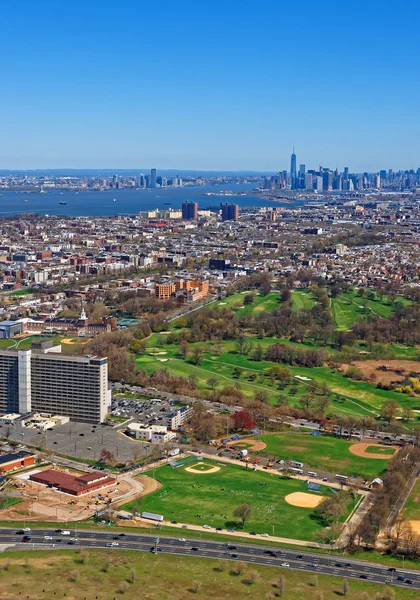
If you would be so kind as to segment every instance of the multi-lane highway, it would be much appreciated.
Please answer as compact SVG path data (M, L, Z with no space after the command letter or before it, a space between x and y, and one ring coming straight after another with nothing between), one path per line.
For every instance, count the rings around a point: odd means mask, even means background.
M81 547L86 548L106 548L110 551L118 549L126 549L150 552L153 547L157 560L161 552L174 554L245 562L272 566L285 569L289 568L313 573L333 575L350 578L365 579L371 582L396 585L409 588L420 589L420 572L403 569L391 570L385 566L352 559L316 553L292 551L284 548L247 545L238 543L234 540L228 543L200 539L182 538L182 529L179 538L161 536L157 530L156 535L132 533L119 533L115 531L72 529L63 530L71 533L63 536L62 530L40 529L23 530L8 528L0 528L0 544L14 544L21 548L38 548L53 549ZM24 536L30 539L23 543Z

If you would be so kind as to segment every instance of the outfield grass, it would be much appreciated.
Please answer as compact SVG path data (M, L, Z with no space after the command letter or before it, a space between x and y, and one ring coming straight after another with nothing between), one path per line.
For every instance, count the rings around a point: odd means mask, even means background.
M0 559L0 581L3 598L29 598L33 600L46 600L65 597L69 600L114 600L119 597L129 600L136 600L141 597L150 600L184 600L188 598L199 598L205 600L238 600L271 598L277 593L276 583L281 572L285 578L285 589L282 596L283 600L307 600L308 596L314 596L315 590L322 594L323 600L333 600L342 595L342 577L317 575L317 586L314 588L314 574L253 564L244 564L241 574L234 574L235 562L189 556L185 557L162 553L157 556L146 552L89 549L89 551L65 550L55 551L7 552ZM349 579L348 584L349 590L346 595L347 600L359 600L365 591L371 599L378 593L385 593L389 586ZM395 600L415 600L418 596L418 590L394 587ZM247 575L251 572L256 573L256 582L252 584L247 583ZM199 589L194 593L194 581L199 582Z
M417 479L413 489L406 502L404 506L403 513L404 517L411 520L420 520L420 479Z
M332 473L350 476L357 476L368 479L373 479L382 473L386 468L387 461L383 459L372 459L355 456L348 449L354 442L349 442L345 440L328 436L314 436L303 434L268 434L258 437L267 445L266 453L284 460L293 460L304 463L305 467L322 470Z
M372 446L368 446L365 450L366 453L377 454L389 455L391 458L395 453L395 449L390 447L382 446L384 447Z
M278 476L261 471L254 472L244 466L225 465L221 463L220 471L211 474L186 472L185 467L173 468L168 465L160 467L154 471L154 475L162 484L162 488L151 494L127 504L123 508L129 511L146 511L162 514L166 520L175 520L182 523L227 528L231 527L240 528L233 515L234 508L241 503L249 503L254 511L250 520L246 522L244 530L294 539L312 541L324 524L317 519L314 510L289 505L283 498L289 494L295 492L307 492L307 484L303 481ZM325 496L332 494L328 487L323 487L321 493ZM216 465L215 461L205 461L209 464Z

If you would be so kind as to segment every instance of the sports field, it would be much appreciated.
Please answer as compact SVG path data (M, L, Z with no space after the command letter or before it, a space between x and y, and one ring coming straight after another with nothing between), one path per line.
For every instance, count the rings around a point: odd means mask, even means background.
M304 463L305 467L310 467L314 469L324 470L331 473L349 476L356 476L369 479L379 476L386 469L387 459L392 455L386 455L380 459L360 457L351 453L349 449L353 442L347 442L346 440L327 436L315 436L304 434L293 434L269 434L261 436L262 441L266 443L266 452L269 456L273 455L284 460L294 460Z
M162 514L166 520L199 525L208 525L225 529L231 527L239 529L238 520L233 517L235 507L243 503L251 504L253 513L252 518L245 523L244 531L262 533L284 537L311 541L324 525L316 519L313 509L293 506L284 501L285 496L297 492L307 492L307 484L303 481L286 478L260 471L254 472L244 466L227 465L220 463L220 470L215 473L195 473L187 472L184 467L174 468L168 465L156 469L154 475L163 484L160 489L144 498L125 505L124 509L137 512L146 511ZM320 494L326 496L332 494L328 487L322 487ZM205 460L205 464L217 465L217 462ZM195 463L183 463L187 466Z

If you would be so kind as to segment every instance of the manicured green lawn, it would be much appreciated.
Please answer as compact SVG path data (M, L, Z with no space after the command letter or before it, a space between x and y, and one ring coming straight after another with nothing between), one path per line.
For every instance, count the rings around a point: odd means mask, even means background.
M394 448L383 446L385 447L372 446L368 446L365 450L366 453L377 454L389 455L390 457L394 455L395 454L395 450Z
M420 520L420 479L417 479L413 489L406 502L403 510L403 514L405 518L413 520Z
M388 318L395 310L394 305L385 297L381 300L378 298L372 300L359 296L357 292L349 293L347 292L331 300L334 323L336 330L345 331L352 328L354 323L363 316L366 317L374 315L384 318ZM404 298L398 298L397 300L406 306L410 301Z
M177 345L166 345L157 350L167 354L154 355L157 337L155 333L148 341L149 348L145 356L137 356L136 361L139 369L145 369L148 373L165 368L173 375L187 377L193 374L197 379L199 388L209 389L207 380L216 374L220 383L215 388L220 389L224 386L240 383L242 392L250 398L259 390L265 390L269 395L269 402L275 404L280 393L288 394L287 390L278 390L276 385L272 385L268 377L264 377L264 372L274 364L266 361L252 361L246 356L239 355L235 350L235 342L231 341L221 342L225 351L219 356L207 351L205 344L197 344L206 350L199 364L195 365L181 357ZM413 399L406 395L391 391L378 389L372 383L351 380L338 371L333 371L327 367L310 368L302 367L289 367L294 376L300 376L326 384L339 398L333 395L329 412L337 413L375 416L386 399L394 399L402 406L410 406L414 409L420 408L420 400ZM297 405L299 397L307 391L307 384L295 378L293 384L299 388L295 396L288 396L291 405ZM267 338L263 340L252 338L255 344L261 343L263 348L272 343L281 341L274 338ZM240 377L232 377L234 367L240 368ZM191 350L195 344L190 344Z
M263 442L267 445L266 452L269 456L273 455L284 460L293 460L304 463L305 467L310 467L314 469L323 469L331 473L349 476L357 476L368 479L372 479L380 474L386 469L387 461L382 459L370 459L356 456L349 452L349 447L355 442L349 442L345 440L328 436L315 436L304 434L279 433L281 434L269 434L260 436Z
M256 289L245 293L238 293L228 297L224 298L220 301L213 304L212 307L216 307L220 309L227 308L234 308L236 304L241 306L241 308L235 310L237 316L240 317L256 312L255 313L266 311L271 312L279 306L279 300L280 296L278 292L271 292L265 296L261 295ZM254 300L252 304L244 305L244 296L251 293L254 297Z
M155 470L154 475L162 484L162 488L144 498L125 505L123 509L140 512L146 511L162 514L166 520L175 520L179 522L225 528L230 527L239 528L234 524L233 509L241 503L249 503L254 511L252 517L245 525L245 531L252 531L296 539L313 540L315 535L323 526L314 516L314 510L289 505L283 498L292 492L307 492L306 482L286 478L260 471L253 472L250 468L228 465L220 466L220 471L211 474L186 472L185 467L174 468L166 465ZM328 488L322 487L322 494L327 496L331 493ZM219 463L205 460L211 465Z
M293 310L297 312L301 310L310 310L315 304L315 299L313 295L309 291L303 290L296 290L292 291L291 295Z
M319 592L324 600L333 600L342 595L342 577L317 574L317 585L315 589L313 574L295 570L255 564L244 564L242 572L235 571L235 561L173 555L163 552L156 556L151 553L117 549L99 550L92 548L88 551L69 550L13 552L7 552L0 557L0 584L4 598L29 598L33 600L46 600L65 597L69 600L112 600L118 598L130 600L185 600L189 598L198 598L204 600L240 600L272 598L277 592L276 584L280 574L284 575L285 589L282 595L283 600L306 600ZM346 600L360 600L364 591L370 599L388 590L389 586L349 579ZM416 600L419 592L407 588L393 587L395 600ZM246 580L250 572L255 573L255 582L251 584ZM194 588L194 582L198 582L198 587Z

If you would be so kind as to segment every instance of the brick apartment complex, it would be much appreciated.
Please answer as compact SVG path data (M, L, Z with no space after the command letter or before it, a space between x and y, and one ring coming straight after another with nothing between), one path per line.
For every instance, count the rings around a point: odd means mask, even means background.
M158 300L167 300L172 298L179 299L183 302L191 302L200 300L208 295L209 289L209 281L187 280L181 279L173 283L169 283L155 284L155 295Z

